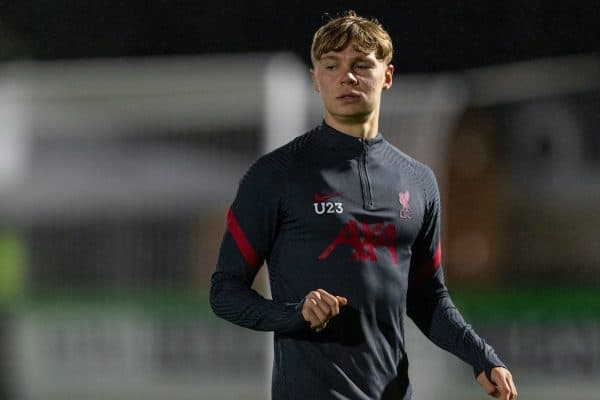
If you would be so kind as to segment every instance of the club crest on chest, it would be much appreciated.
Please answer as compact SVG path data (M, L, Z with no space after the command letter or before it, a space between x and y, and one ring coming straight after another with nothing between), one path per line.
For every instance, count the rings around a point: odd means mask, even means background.
M399 194L398 199L401 207L400 214L400 218L405 219L411 219L412 217L410 206L410 193L409 191L405 191L403 192L399 192Z

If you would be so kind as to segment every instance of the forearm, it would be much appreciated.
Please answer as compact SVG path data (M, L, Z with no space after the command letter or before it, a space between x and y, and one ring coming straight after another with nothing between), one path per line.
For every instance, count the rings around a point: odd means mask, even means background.
M210 303L213 310L216 315L237 325L256 330L265 331L274 331L280 333L288 333L305 329L307 324L301 314L301 303L280 303L266 299L252 289L243 281L235 278L226 276L225 273L217 271L213 275L210 294Z
M506 367L500 359L495 353L493 348L484 341L472 328L464 319L451 300L446 291L434 302L429 326L426 334L430 340L443 349L455 355L467 363L473 366L475 377L484 370L489 377L490 372L493 367Z
M439 190L431 170L426 170L427 174L422 179L428 183L425 187L429 201L429 205L426 211L422 228L412 247L412 255L407 296L407 313L426 336L440 347L454 354L469 364L473 366L476 376L485 371L488 376L492 368L497 366L505 367L494 351L465 321L452 302L444 282L443 271L441 264L442 253L440 235L440 203Z

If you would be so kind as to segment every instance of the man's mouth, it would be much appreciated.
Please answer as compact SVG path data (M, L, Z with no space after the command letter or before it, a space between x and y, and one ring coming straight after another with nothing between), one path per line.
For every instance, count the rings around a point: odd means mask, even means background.
M339 99L351 99L360 97L360 95L359 94L351 93L345 93L347 94L343 94L337 97Z

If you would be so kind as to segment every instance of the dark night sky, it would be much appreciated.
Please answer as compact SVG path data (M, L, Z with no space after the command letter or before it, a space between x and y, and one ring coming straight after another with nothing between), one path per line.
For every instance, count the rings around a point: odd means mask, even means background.
M536 0L430 2L424 1L273 1L160 1L122 1L28 0L8 1L0 0L0 60L115 57L226 52L291 50L308 62L309 46L313 31L324 21L323 14L353 8L363 15L377 17L391 33L395 46L394 63L398 72L434 72L544 57L600 51L600 1L559 2Z

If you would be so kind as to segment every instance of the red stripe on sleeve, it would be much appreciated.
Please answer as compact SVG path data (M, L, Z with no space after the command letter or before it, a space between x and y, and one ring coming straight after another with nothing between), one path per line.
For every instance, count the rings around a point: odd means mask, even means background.
M262 263L260 259L244 233L237 220L232 210L230 208L227 215L227 227L229 232L233 238L243 257L246 262L254 269L260 266Z
M422 284L426 280L432 277L441 264L441 244L440 244L433 255L430 260L421 266L412 279L412 283L418 285Z

